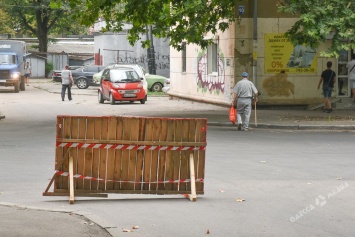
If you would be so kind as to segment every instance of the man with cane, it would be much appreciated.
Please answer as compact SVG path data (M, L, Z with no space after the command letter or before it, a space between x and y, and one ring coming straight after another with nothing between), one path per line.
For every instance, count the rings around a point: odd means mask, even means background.
M249 122L252 109L252 103L253 97L254 95L255 107L258 100L258 91L255 86L252 82L248 80L248 73L243 71L242 76L242 80L237 83L233 89L233 97L232 104L234 107L234 102L237 101L237 107L236 105L237 112L237 116L238 130L248 131L249 127ZM243 113L244 115L244 122L243 124L242 117Z

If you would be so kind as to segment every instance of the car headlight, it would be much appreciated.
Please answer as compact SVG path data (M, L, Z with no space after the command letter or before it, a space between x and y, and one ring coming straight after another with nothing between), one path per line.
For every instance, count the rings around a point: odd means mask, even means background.
M113 83L112 82L112 86L117 89L120 88L119 84Z
M20 74L18 73L13 73L11 76L11 78L16 79L20 78Z
M141 83L143 82L139 83L137 87L140 88L144 87L143 86L143 83Z

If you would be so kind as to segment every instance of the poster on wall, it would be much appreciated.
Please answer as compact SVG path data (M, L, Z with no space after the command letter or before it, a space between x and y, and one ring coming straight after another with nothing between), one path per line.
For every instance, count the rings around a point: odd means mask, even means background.
M265 34L265 74L270 74L282 72L293 74L291 73L297 74L301 73L308 74L317 72L316 50L304 45L299 45L293 46L289 39L282 34L273 34Z

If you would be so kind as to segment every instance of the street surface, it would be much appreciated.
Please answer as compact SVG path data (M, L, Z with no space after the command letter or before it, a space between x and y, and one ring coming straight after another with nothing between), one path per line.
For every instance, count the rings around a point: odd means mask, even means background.
M61 101L60 95L30 85L25 92L15 93L0 90L0 110L7 118L0 121L0 204L13 204L30 208L80 213L92 221L98 223L114 236L146 237L251 236L355 236L355 185L354 132L345 131L298 131L255 128L247 132L242 132L230 127L208 126L207 136L205 194L197 197L197 202L191 202L182 196L168 195L109 195L109 199L97 198L76 198L75 205L70 205L67 197L43 197L42 194L54 173L55 130L56 114L72 115L104 116L111 115L157 116L161 114L181 117L191 111L200 111L202 118L204 113L225 108L185 101L171 100L167 97L150 97L145 105L137 103L98 104L95 89L84 93L74 88L73 101ZM61 219L48 219L48 228L52 225L61 225ZM131 229L133 225L140 228L126 234L122 229ZM5 222L1 221L0 231L4 229ZM108 236L104 233L93 236ZM23 231L28 231L25 224ZM58 94L61 87L58 83Z

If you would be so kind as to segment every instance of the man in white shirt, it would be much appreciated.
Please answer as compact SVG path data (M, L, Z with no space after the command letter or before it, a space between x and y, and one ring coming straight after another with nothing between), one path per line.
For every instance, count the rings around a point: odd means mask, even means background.
M355 102L355 60L353 57L352 61L351 61L347 63L347 67L349 71L348 72L348 76L350 80L349 81L352 93L352 97L354 102Z
M249 122L252 109L252 104L253 96L256 103L258 100L258 91L252 82L248 80L248 73L243 71L242 76L242 80L237 83L233 89L233 96L232 105L234 105L234 101L237 100L237 116L238 130L242 130L242 125L243 125L243 131L247 131L249 127ZM245 118L244 123L243 123L242 118L242 114L244 114Z
M71 71L69 69L69 65L66 65L64 71L63 69L61 73L62 83L62 89L61 93L62 101L64 101L66 89L68 89L68 98L70 102L72 100L71 91L71 87L74 83Z

